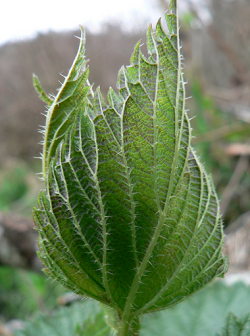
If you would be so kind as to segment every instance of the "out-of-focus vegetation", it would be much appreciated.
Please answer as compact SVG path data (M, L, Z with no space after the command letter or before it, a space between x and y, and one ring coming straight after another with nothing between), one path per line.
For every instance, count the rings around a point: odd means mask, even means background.
M240 157L240 152L235 155L231 155L228 151L233 144L248 144L250 139L250 125L224 110L217 104L214 99L203 91L200 82L194 81L191 88L192 96L192 100L190 108L190 115L194 117L192 121L193 133L194 136L193 143L197 152L201 157L208 171L213 175L213 179L218 193L221 199L221 205L224 217L224 225L226 226L233 222L242 214L250 210L250 200L249 196L250 186L250 171L248 163L248 158L246 155L242 169L243 170L237 171L237 167ZM230 180L235 172L236 181L230 188ZM225 191L228 186L230 195L226 194ZM228 195L230 197L227 202Z
M12 203L16 201L26 194L28 190L28 186L25 180L27 173L23 167L22 167L16 166L18 167L12 167L11 170L3 172L2 177L0 193L0 209L3 210L8 210Z
M66 290L53 281L48 279L42 274L5 267L0 267L0 311L0 321L5 322L12 319L26 319L31 316L33 316L39 311L47 313L57 307L57 298L66 292Z
M207 287L196 293L181 303L164 311L144 315L142 319L142 327L139 336L215 336L227 322L227 326L231 315L235 314L233 321L236 325L237 320L236 316L240 317L249 311L248 301L250 296L250 288L240 282L229 287L219 281L215 281ZM101 306L95 301L91 300L76 303L70 307L60 309L51 316L47 314L40 314L34 318L32 322L27 323L25 330L17 332L16 336L32 336L36 334L40 336L75 336L111 336L110 328L105 321L105 313ZM241 334L233 333L234 329L230 329L231 333L221 334L223 335L238 336L249 335L249 333ZM239 319L245 324L243 319Z
M183 16L181 34L185 62L184 74L188 81L186 89L192 99L188 100L189 115L193 117L191 124L193 128L193 144L197 152L202 158L208 172L212 174L221 202L225 226L229 226L250 210L250 168L249 164L250 146L250 60L249 56L250 22L250 8L248 0L212 1L204 7L195 5L195 1L187 0L188 10ZM45 110L44 103L38 100L37 95L32 86L32 73L37 73L47 93L55 94L61 74L66 75L78 48L78 41L75 37L79 32L68 33L52 33L38 36L34 40L2 45L0 49L0 213L14 213L31 218L31 207L36 203L36 197L39 189L43 187L36 174L40 172L40 161L33 158L39 156L41 136L37 131L46 121L42 114ZM65 291L50 281L44 275L0 266L0 323L15 318L26 319L39 310L50 311L56 307L56 298ZM90 82L100 85L104 95L110 86L115 87L118 69L124 64L128 64L135 43L139 40L145 41L145 34L137 32L136 35L126 35L118 26L107 26L97 35L87 33L86 55L90 58ZM204 20L201 9L209 11L209 21ZM158 4L163 10L168 7L163 0L159 0Z

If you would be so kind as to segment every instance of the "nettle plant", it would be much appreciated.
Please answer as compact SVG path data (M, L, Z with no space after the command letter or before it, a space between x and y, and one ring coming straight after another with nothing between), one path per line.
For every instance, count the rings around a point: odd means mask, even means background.
M44 134L43 163L43 176L46 183L46 191L42 191L38 198L38 209L34 209L34 219L39 232L40 257L46 267L44 271L74 293L98 300L107 308L108 319L119 336L138 335L140 328L140 315L161 310L177 304L219 276L223 276L227 269L227 263L222 252L223 239L222 224L218 201L212 181L207 175L190 145L191 129L185 106L185 93L181 61L177 7L177 0L172 0L166 18L168 29L167 35L158 21L155 33L150 25L147 34L148 59L141 53L139 41L135 46L130 66L121 68L118 75L118 95L111 87L105 101L98 87L94 93L88 79L88 69L84 51L85 36L83 29L78 54L56 97L52 100L42 89L38 79L34 77L35 86L41 97L48 105L48 109Z

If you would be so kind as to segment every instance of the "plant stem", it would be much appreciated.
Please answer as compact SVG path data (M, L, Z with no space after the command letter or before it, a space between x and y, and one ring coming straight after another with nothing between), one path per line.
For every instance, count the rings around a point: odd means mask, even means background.
M140 326L140 321L139 317L137 317L129 323L129 321L121 321L120 327L118 331L118 335L116 336L139 336Z

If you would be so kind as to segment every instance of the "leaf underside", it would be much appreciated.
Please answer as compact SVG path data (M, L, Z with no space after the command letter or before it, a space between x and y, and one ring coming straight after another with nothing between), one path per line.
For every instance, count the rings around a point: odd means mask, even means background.
M79 50L68 76L48 110L44 140L43 172L47 185L47 192L41 192L38 198L39 208L34 210L34 219L40 233L39 243L41 259L46 266L45 272L76 293L94 298L113 307L117 310L134 316L147 312L161 310L174 305L227 271L222 250L222 224L217 197L212 182L199 162L190 144L191 132L189 121L185 108L185 92L182 72L178 30L178 21L175 1L171 1L170 11L166 16L169 32L165 34L159 21L154 33L150 25L147 34L148 59L142 54L138 41L131 58L131 65L119 71L117 85L119 93L110 88L106 103L99 88L94 92L89 84L84 49L85 36L83 29Z

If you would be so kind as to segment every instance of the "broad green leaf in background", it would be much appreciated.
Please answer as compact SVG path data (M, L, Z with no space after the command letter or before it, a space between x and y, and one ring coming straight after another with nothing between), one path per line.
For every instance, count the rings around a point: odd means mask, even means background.
M247 286L241 282L239 282L229 286L221 281L216 281L188 298L183 302L165 311L157 312L153 314L149 314L145 315L142 321L141 333L140 336L214 336L221 331L221 328L225 325L225 321L228 314L232 312L237 316L241 316L247 314L250 310L250 286Z
M237 318L233 313L229 313L226 320L226 324L224 328L223 327L222 332L221 334L217 334L217 336L249 336L250 334L250 313L248 313L242 317L241 318Z
M222 251L223 236L221 219L217 197L212 182L199 162L190 144L191 130L185 107L185 94L181 62L177 8L177 1L171 0L170 11L166 16L169 32L165 34L159 21L155 32L149 27L147 34L148 59L141 53L139 41L131 57L131 65L118 71L118 95L113 89L109 90L106 103L99 88L93 93L88 81L88 73L84 53L84 34L83 30L78 54L66 79L48 110L44 139L43 164L43 175L47 185L46 192L41 192L38 198L39 208L34 210L34 219L40 233L39 245L41 258L46 266L45 272L76 293L93 298L113 308L116 312L119 335L135 335L139 328L139 318L143 313L158 311L175 305L219 276L223 276L227 269ZM36 87L42 97L46 96L39 83Z
M164 311L144 315L142 320L140 336L213 336L218 335L225 323L227 316L231 312L237 316L242 316L248 313L250 309L250 287L242 283L236 283L230 286L225 285L222 281L216 281L205 288L188 298L183 302ZM69 308L62 308L51 317L44 315L36 317L32 322L28 322L25 330L17 332L14 336L31 336L35 335L44 336L48 336L48 324L52 330L50 336L67 336L71 335L78 336L94 336L98 335L107 336L112 335L111 330L105 323L104 318L105 313L101 307L92 300L88 300L75 304ZM69 323L71 334L68 327L64 326ZM239 321L234 317L232 321ZM231 336L244 336L236 334ZM64 320L62 325L60 320ZM38 329L39 333L34 332ZM96 334L97 330L100 334ZM75 330L75 335L72 331Z
M15 336L33 336L37 335L42 336L91 336L98 335L93 332L93 326L104 332L99 336L108 336L112 334L109 326L105 325L105 314L102 308L98 304L92 300L89 300L82 303L76 303L70 307L62 307L51 316L44 315L39 315L31 322L27 322L25 329L15 332ZM85 329L85 333L81 334L82 327Z

